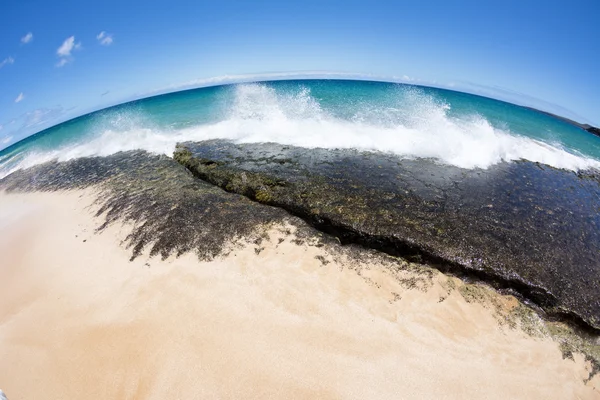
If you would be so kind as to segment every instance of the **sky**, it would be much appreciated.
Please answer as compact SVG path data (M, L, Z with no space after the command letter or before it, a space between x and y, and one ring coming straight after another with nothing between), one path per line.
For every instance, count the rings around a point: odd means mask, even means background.
M235 79L240 74L247 79L311 71L317 76L350 76L410 82L472 92L535 107L598 126L600 122L600 37L597 28L600 0L503 0L327 1L179 1L81 1L0 0L0 149L56 123L111 105L165 91Z

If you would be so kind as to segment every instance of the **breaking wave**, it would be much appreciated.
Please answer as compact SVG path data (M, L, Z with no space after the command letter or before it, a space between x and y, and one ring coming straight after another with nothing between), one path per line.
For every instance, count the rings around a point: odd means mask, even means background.
M53 160L64 161L80 157L105 156L122 151L141 149L154 153L171 155L177 142L225 139L240 143L272 142L311 148L345 148L392 153L404 158L431 158L443 163L463 168L487 168L500 162L524 159L570 170L579 170L600 167L599 161L567 151L559 143L548 143L496 127L477 113L459 116L451 114L451 106L418 88L400 90L392 96L376 101L338 101L338 107L323 106L324 100L315 98L307 88L300 85L297 90L289 91L277 90L269 85L257 83L232 86L217 121L176 128L153 123L142 111L125 109L109 112L97 119L87 134L53 149L37 150L35 146L0 162L0 178L17 169Z

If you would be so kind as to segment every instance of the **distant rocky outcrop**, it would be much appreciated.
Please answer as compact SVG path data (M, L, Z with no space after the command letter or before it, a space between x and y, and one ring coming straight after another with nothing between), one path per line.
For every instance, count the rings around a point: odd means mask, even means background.
M600 128L594 127L586 124L586 125L583 126L585 130L591 133L597 135L595 136L600 136Z
M588 124L584 124L580 123L568 118L564 117L545 111L530 107L525 107L525 108L547 115L565 122L578 127L591 133L597 136L600 136L600 128L595 127Z

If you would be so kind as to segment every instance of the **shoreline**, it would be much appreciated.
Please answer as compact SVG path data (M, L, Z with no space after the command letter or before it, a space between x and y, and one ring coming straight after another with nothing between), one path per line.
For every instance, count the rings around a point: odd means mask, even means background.
M310 237L296 235L293 226L271 223L259 229L258 239L230 241L228 253L204 262L188 251L179 257L150 257L148 248L130 262L132 249L125 248L132 227L116 219L97 234L102 219L96 216L95 194L91 188L56 192L0 193L0 251L3 256L0 284L3 300L0 304L0 386L10 398L171 398L178 397L262 398L270 396L292 398L387 398L408 397L431 398L540 398L600 398L600 374L589 376L593 366L578 352L565 359L557 341L537 331L550 323L534 320L526 333L512 311L522 306L515 297L502 295L485 286L469 284L422 265L409 263L369 251L312 242Z

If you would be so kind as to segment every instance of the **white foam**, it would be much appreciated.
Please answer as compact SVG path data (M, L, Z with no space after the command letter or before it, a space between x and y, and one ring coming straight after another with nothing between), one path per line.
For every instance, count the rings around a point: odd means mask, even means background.
M306 88L295 94L279 92L264 84L243 84L235 87L235 98L226 117L220 122L176 130L160 129L143 125L138 116L125 117L120 114L118 124L113 120L108 127L89 140L47 152L31 153L10 169L24 168L50 160L64 161L79 157L106 156L121 151L143 149L153 153L171 155L177 142L213 139L227 139L239 143L273 142L310 148L348 148L392 153L405 158L432 158L444 163L464 168L487 168L500 162L524 159L574 171L600 167L600 162L568 152L557 144L549 144L494 127L485 119L477 115L455 118L449 116L449 106L439 102L417 89L403 92L397 102L391 101L384 106L359 107L351 118L340 118L325 112Z

